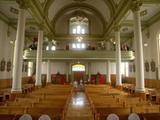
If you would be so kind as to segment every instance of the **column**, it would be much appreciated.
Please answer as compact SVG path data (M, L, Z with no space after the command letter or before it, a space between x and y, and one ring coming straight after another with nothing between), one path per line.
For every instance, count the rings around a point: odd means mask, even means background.
M121 56L120 41L120 28L121 27L117 26L115 28L115 33L116 47L116 86L121 86L122 85L121 74Z
M66 66L66 82L69 83L69 63L67 61Z
M51 66L50 68L51 64L51 62L52 61L48 60L47 65L47 83L51 83Z
M145 91L144 82L144 63L143 59L144 61L143 54L143 49L142 34L141 27L140 12L140 7L141 3L137 2L134 3L134 8L132 9L133 13L134 23L134 33L135 49L135 54L136 70L136 86L135 91L138 92L143 92Z
M75 64L71 63L70 65L71 77L71 84L73 84L74 80L74 72L72 70L72 66Z
M42 52L43 38L43 31L41 30L39 30L38 35L38 42L37 51L36 66L36 79L35 86L41 86L42 84L41 77L41 73L42 59Z
M19 10L18 22L17 31L15 44L14 49L13 67L13 74L12 87L11 92L14 93L21 93L22 91L22 70L23 54L24 41L25 33L25 19L26 21L25 14L25 9L21 8Z
M92 63L88 62L88 82L92 81L91 80L91 64Z
M109 60L106 62L107 66L106 64L107 67L106 72L107 70L106 74L107 72L106 78L106 82L107 84L111 84L111 80L110 69L110 61Z

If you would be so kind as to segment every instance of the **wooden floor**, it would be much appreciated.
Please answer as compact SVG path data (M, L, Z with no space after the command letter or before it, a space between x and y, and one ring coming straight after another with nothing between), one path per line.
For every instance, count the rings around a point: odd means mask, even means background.
M69 104L67 111L66 118L65 120L94 120L91 109L89 103L89 102L84 92L76 92L78 93L74 93Z

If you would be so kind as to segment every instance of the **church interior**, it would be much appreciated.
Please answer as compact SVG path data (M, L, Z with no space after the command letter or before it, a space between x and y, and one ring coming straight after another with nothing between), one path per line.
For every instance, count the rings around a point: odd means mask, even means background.
M0 120L90 120L160 120L160 0L0 0Z

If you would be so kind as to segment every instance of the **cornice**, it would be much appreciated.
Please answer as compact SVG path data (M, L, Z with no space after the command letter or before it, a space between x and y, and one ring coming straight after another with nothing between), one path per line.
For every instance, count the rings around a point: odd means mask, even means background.
M160 12L157 13L157 14L152 17L152 18L147 21L148 25L149 26L153 24L159 20L160 20Z
M53 35L53 29L52 29L50 21L48 19L44 13L43 8L39 1L35 0L31 0L27 3L29 4L29 8L28 9L31 14L37 23L38 24L42 24L43 22L44 26L44 31L45 29L47 33L52 33Z
M146 4L156 4L160 3L160 0L143 0L143 3Z
M54 36L54 39L57 41L64 41L62 40L69 41L75 41L75 40L77 36L78 35L66 35L62 34L58 34ZM80 35L83 37L83 41L100 41L104 40L102 35Z

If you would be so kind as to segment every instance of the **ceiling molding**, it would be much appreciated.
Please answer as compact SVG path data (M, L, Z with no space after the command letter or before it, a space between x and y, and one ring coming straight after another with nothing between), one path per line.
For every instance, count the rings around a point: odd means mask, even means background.
M9 23L9 19L5 14L0 11L0 19L5 22L8 23Z
M11 24L10 20L5 14L0 11L0 20L1 20L12 27L12 28L16 30L17 28L13 25Z
M160 3L160 0L143 0L143 3L146 4L155 4Z
M117 8L115 13L111 20L110 21L106 30L104 34L104 38L109 37L109 35L113 28L115 24L116 24L120 23L125 14L126 14L131 7L132 3L132 0L122 0L124 1L120 2L118 8Z
M15 3L17 1L15 0L0 0L0 4L4 4Z
M45 29L47 33L52 33L53 35L53 28L50 21L48 21L48 17L44 14L43 8L41 4L38 0L31 0L27 2L26 0L25 2L28 6L28 10L37 23L37 24L42 25L43 23L44 29L44 31Z
M159 20L160 20L160 12L157 13L157 14L152 17L152 18L147 21L148 25L149 26L150 26Z
M46 0L46 2L44 6L44 12L47 16L48 15L48 11L50 7L55 0Z
M114 0L104 0L104 1L109 8L110 12L110 16L113 16L115 12L116 6L113 1Z

